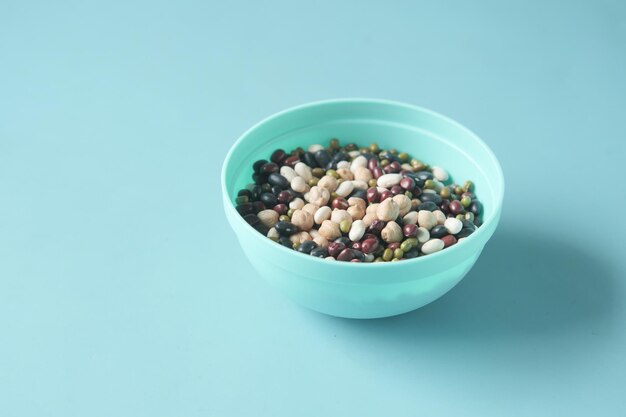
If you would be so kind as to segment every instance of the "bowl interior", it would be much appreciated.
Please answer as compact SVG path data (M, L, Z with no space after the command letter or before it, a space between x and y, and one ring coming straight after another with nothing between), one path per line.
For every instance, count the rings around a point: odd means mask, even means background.
M429 164L445 167L453 181L461 184L470 178L475 184L475 191L484 206L483 220L486 222L500 210L504 184L500 167L495 157L486 145L471 132L454 121L431 111L398 103L372 100L338 100L310 104L279 113L261 122L245 133L232 149L225 163L223 183L232 202L238 190L252 182L252 163L259 159L268 159L272 152L280 147L288 151L300 146L306 149L309 145L317 143L327 146L330 139L338 138L342 144L354 142L362 147L376 141L383 149L395 148Z

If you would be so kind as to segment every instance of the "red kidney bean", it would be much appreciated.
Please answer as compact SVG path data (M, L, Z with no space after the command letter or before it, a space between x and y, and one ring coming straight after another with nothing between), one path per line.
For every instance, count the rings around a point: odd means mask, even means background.
M374 237L375 238L369 238L364 240L361 245L361 249L364 253L369 254L375 252L379 247L379 243L378 239Z
M405 224L403 228L403 233L405 237L415 237L417 236L417 232L418 226L414 224Z
M284 190L279 193L277 198L280 203L286 204L293 200L295 198L294 197L293 193L288 190Z
M393 195L395 195L402 194L404 191L401 186L397 185L393 185L390 190Z
M361 242L353 242L351 246L351 249L360 251L362 250L362 246Z
M384 174L384 172L382 168L378 166L372 170L372 173L375 179L377 179Z
M363 242L368 239L373 239L371 238L378 240L376 235L375 235L371 233L365 233L362 239L362 243Z
M276 163L270 162L265 164L260 168L260 174L265 174L265 175L279 171L279 167Z
M449 203L449 208L450 212L456 215L456 214L460 214L464 212L464 209L460 201L456 200L454 200Z
M457 243L457 239L452 235L447 235L445 236L440 238L444 243L444 248L451 246Z
M287 159L287 155L283 149L276 149L272 154L270 158L271 161L279 165L280 165Z
M280 203L273 207L273 211L274 210L280 215L288 214L287 213L289 209L289 208L286 204Z
M404 177L400 182L400 187L401 187L405 190L411 191L415 186L415 182L412 178L408 177Z
M378 203L380 200L380 194L377 189L378 188L372 187L367 190L367 194L366 195L368 202L373 203Z
M367 166L370 171L371 171L375 170L373 169L379 166L378 164L378 160L374 157L370 159L369 158Z
M385 190L380 193L380 202L382 202L388 198L394 197L392 192L388 190Z
M284 164L293 168L300 160L299 156L295 155L293 155L289 157L284 161Z
M398 249L400 246L400 242L392 242L387 245L387 248L394 250Z
M331 205L333 209L338 209L345 210L350 207L349 206L348 202L343 198L342 197L338 197L333 200Z
M381 231L383 230L387 223L378 219L373 220L373 221L368 229L368 232L377 236L380 236Z
M340 242L330 242L328 246L328 252L330 256L337 257L345 248L346 250L346 246L344 243Z
M350 262L359 263L363 262L362 261L358 259L355 258L355 259L350 260Z
M337 260L342 261L351 261L353 258L354 260L354 254L352 250L352 249L347 248L342 251L341 251L337 257Z

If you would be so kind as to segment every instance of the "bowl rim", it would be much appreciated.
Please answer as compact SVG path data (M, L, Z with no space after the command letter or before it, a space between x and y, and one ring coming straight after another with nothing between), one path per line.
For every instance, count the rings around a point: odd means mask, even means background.
M494 208L490 215L477 230L465 239L474 240L489 232L491 224L499 222L505 190L505 184L503 172L500 163L491 148L476 134L464 125L449 117L435 111L419 106L393 100L369 98L334 98L314 101L290 107L270 115L255 124L242 133L229 149L222 164L221 177L222 198L228 202L228 209L235 214L237 221L249 228L262 244L271 245L287 254L299 256L314 262L319 262L324 265L336 265L340 268L379 268L412 264L430 262L445 256L450 256L462 249L460 243L431 254L397 262L330 262L324 258L320 258L301 253L285 247L258 233L239 215L227 191L226 180L226 171L235 149L254 131L260 127L277 119L289 113L311 108L324 106L332 104L364 103L398 107L421 112L455 126L463 131L480 145L492 161L496 169L500 185L496 192ZM491 237L487 236L485 242Z

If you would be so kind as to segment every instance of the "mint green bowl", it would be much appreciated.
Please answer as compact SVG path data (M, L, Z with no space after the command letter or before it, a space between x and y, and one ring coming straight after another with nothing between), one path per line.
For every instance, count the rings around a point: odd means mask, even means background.
M241 136L229 151L223 166L221 181L225 213L248 259L259 274L298 304L329 315L350 318L378 318L406 313L432 302L450 290L468 273L496 228L500 218L504 189L504 180L499 162L485 143L469 130L451 119L426 109L390 101L366 99L341 99L310 103L280 112L255 125ZM252 164L255 160L268 158L275 149L282 148L287 150L316 143L326 144L335 136L345 143L353 141L359 144L377 143L383 148L397 148L431 164L446 167L454 181L474 180L477 195L484 204L484 224L461 243L431 255L393 263L354 263L331 261L302 254L284 247L263 236L250 227L236 211L233 202L238 190L251 182Z

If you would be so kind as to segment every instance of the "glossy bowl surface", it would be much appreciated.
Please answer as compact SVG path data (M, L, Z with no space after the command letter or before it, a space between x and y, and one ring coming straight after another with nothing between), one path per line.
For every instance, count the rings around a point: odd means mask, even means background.
M270 116L245 132L231 148L224 162L221 181L225 214L237 237L244 253L259 274L290 298L301 305L326 314L350 318L376 318L397 315L419 308L439 298L457 284L471 268L495 230L500 218L504 189L504 181L500 164L488 146L472 132L455 121L427 109L391 101L368 99L339 99L301 105ZM446 168L454 181L461 183L470 178L475 184L475 191L484 206L483 225L462 242L434 254L400 262L363 264L324 260L288 249L263 236L250 227L237 212L233 202L238 190L251 183L252 163L259 159L267 159L275 149L282 148L288 151L299 146L305 148L314 143L327 144L330 139L337 137L342 143L355 142L363 146L376 141L383 149L396 148L428 163Z

